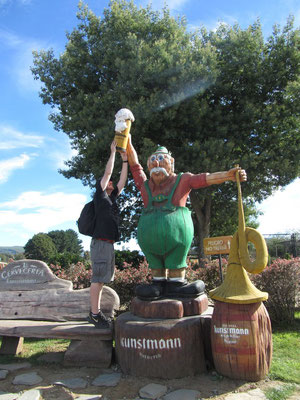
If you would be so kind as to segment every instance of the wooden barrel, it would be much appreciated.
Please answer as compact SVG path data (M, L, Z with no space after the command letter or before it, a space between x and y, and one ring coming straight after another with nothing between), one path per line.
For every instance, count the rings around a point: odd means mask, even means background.
M270 319L266 309L262 302L250 304L233 304L216 301L211 323L211 340L214 363L217 372L230 378L247 380L248 381L257 381L263 379L269 371L272 355L272 335Z
M117 360L123 372L123 373L137 376L171 379L195 375L206 371L200 316L194 316L177 319L150 319L142 318L131 313L127 312L119 316L116 321L115 328L115 343Z

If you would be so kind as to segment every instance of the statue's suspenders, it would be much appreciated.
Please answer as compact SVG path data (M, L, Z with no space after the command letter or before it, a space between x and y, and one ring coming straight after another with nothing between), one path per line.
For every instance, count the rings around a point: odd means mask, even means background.
M148 196L148 202L147 209L152 207L154 201L157 202L161 202L167 200L167 204L166 205L167 207L171 206L172 208L172 198L175 191L179 183L180 179L182 175L182 172L178 174L178 175L174 185L171 191L168 196L167 196L160 194L156 196L153 197L151 191L149 187L149 180L145 181L145 186Z

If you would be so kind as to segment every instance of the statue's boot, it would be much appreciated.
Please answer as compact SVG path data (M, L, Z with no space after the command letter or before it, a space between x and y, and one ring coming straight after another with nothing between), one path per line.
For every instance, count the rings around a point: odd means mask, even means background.
M151 284L142 284L138 285L135 289L135 294L139 299L144 300L146 301L157 300L163 297L165 293L166 282L165 278L164 280L157 280L153 279Z
M188 284L187 280L181 281L176 281L168 280L167 282L165 294L166 297L187 297L194 298L204 293L205 288L205 284L202 280L198 280Z

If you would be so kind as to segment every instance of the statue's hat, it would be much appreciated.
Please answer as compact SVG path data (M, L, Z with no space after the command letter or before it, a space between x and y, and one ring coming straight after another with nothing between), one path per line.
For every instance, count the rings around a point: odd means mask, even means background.
M166 147L162 146L159 146L153 154L166 154L171 155L171 152L170 154Z

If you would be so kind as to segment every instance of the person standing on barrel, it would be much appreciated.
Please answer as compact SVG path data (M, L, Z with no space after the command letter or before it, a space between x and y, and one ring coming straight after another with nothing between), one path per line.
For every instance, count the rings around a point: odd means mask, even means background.
M90 323L94 324L96 328L109 328L111 320L103 314L100 308L100 303L103 285L112 281L114 277L115 264L114 243L119 240L119 209L116 200L124 188L127 179L128 169L127 152L120 152L123 161L121 173L119 181L115 188L111 179L115 162L116 144L114 140L111 145L111 153L105 169L104 175L96 184L96 190L94 200L96 215L96 221L95 228L91 242L90 251L92 266L92 276L90 290L90 298L91 310L87 318Z
M142 196L144 208L138 224L138 242L147 259L152 273L153 279L151 284L143 284L136 286L135 295L142 300L154 300L164 297L197 297L204 292L205 287L204 282L200 280L190 283L185 279L186 263L187 255L193 239L194 231L190 210L185 207L190 190L202 188L215 184L220 184L226 181L235 181L237 170L241 181L247 181L246 171L238 167L222 172L193 174L189 172L174 174L174 159L165 147L160 146L148 159L147 164L151 179L148 180L138 160L137 154L132 144L130 135L127 147L128 160L135 183Z

